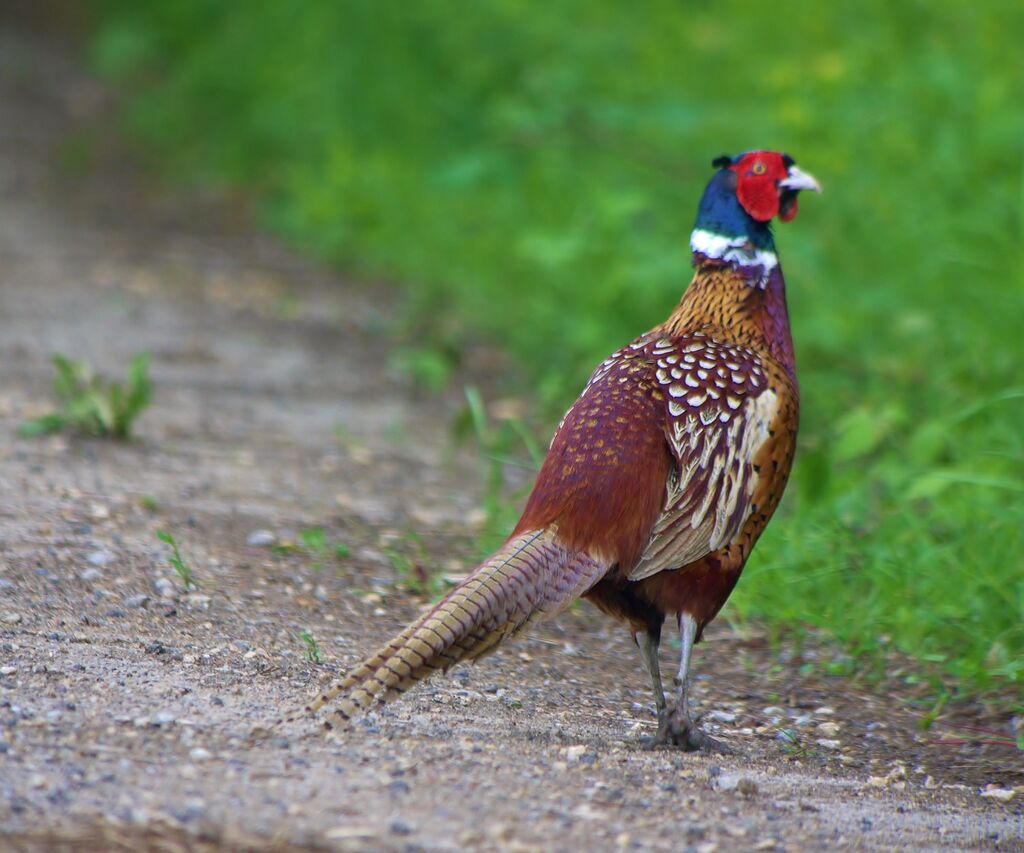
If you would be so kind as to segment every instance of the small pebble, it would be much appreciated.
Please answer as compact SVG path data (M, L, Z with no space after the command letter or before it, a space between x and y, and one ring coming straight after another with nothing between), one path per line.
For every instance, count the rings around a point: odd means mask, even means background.
M166 710L157 713L153 718L153 722L161 726L168 726L175 722L176 716L171 712Z
M565 754L569 763L579 763L586 752L586 747L583 745L576 745L565 748Z
M751 795L757 792L758 788L757 783L748 777L742 776L738 773L720 773L718 776L713 778L713 785L717 790L726 791L735 791L745 796Z
M143 594L138 594L129 597L124 600L124 605L128 608L134 609L139 608L143 608L147 606L150 600L150 596Z
M189 751L190 759L196 762L201 762L209 760L213 755L206 749L202 747L196 747Z
M737 792L744 796L754 796L758 791L758 786L756 782L748 777L743 777L738 780L736 788Z
M100 550L88 554L86 558L90 565L97 567L105 567L115 560L115 554L105 550Z
M107 519L110 517L110 510L106 505L98 503L92 503L89 507L88 513L92 521L99 521Z
M1006 788L1002 788L994 784L989 784L981 793L982 797L994 799L1000 802L1008 802L1014 798L1016 794L1016 789Z
M17 666L4 666L0 668L0 676L4 676L11 675L17 672Z
M9 624L19 624L22 620L22 614L15 612L7 612L0 617L0 621Z
M249 547L270 547L277 543L277 537L272 531L265 529L258 529L249 534L246 541Z

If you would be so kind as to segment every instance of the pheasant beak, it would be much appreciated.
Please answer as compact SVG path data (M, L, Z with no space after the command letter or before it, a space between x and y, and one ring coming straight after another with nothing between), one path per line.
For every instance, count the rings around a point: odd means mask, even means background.
M803 190L810 190L821 193L822 189L817 180L811 175L801 170L794 165L788 168L787 177L777 183L780 188L796 191Z

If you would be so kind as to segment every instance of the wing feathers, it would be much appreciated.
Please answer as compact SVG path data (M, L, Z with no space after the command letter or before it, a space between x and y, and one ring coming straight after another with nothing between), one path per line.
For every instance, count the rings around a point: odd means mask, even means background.
M684 386L698 389L682 399L673 399L666 407L666 436L677 464L676 476L669 479L663 510L656 522L646 549L627 577L637 581L663 570L682 567L723 546L738 534L753 510L752 499L759 479L752 462L766 440L778 410L778 396L768 388L760 356L745 347L722 344L701 335L675 342L678 368L666 374L665 341L658 341L659 353L652 354L659 369L655 374L666 389L668 400Z

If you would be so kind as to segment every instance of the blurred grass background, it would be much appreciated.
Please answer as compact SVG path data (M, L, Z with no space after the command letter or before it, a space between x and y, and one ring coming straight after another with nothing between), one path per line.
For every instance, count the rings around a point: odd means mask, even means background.
M93 65L125 91L124 122L172 178L253 193L265 224L299 246L361 277L397 280L408 294L399 315L423 380L443 381L468 339L494 340L522 364L533 394L551 414L570 403L597 360L666 316L691 276L687 237L712 156L755 148L785 149L824 183L824 196L804 198L799 220L777 230L788 279L804 402L798 465L779 520L769 528L726 612L734 622L757 618L776 632L820 627L844 644L849 669L882 665L894 648L918 658L936 690L951 695L1021 694L1024 679L1024 6L1016 0L751 4L737 0L703 3L656 0L638 7L607 0L435 2L420 4L252 0L243 8L214 0L94 0Z

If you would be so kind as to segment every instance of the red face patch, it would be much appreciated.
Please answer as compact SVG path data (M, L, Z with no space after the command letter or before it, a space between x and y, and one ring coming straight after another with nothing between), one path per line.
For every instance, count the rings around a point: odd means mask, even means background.
M766 222L780 214L780 190L777 183L788 176L788 169L782 155L776 152L756 151L745 155L741 160L729 167L738 175L737 196L744 209L756 220ZM782 212L784 221L788 221L796 215L795 198Z

